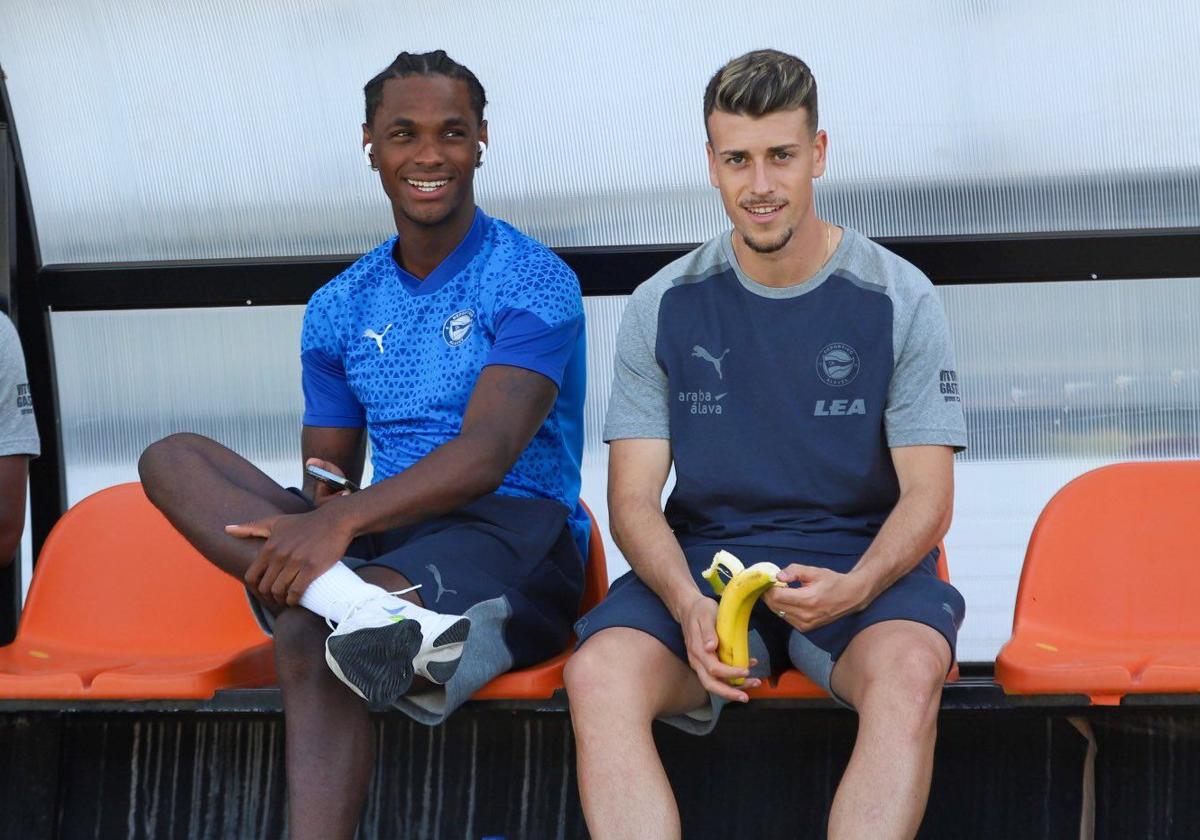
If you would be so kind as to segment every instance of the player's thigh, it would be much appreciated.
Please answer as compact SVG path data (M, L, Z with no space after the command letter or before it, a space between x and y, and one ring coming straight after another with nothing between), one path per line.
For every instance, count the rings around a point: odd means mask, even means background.
M158 441L146 449L139 462L139 471L148 490L168 484L177 491L204 498L221 498L232 488L262 499L285 513L302 513L312 508L303 496L280 485L242 456L214 440L194 433L176 433Z

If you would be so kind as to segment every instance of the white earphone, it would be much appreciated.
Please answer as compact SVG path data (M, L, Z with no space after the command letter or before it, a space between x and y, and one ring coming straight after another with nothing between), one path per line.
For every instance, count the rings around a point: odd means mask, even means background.
M373 143L366 143L363 148L363 152L366 163L371 170L376 171L377 169L373 162L372 157Z
M477 163L477 167L482 165L483 160L486 152L487 144L480 140L478 144L479 148L479 153Z

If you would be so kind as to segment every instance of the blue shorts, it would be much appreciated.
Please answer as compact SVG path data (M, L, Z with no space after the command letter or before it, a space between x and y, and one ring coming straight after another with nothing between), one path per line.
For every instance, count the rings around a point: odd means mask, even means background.
M568 510L556 501L489 494L453 512L410 526L360 537L351 542L344 563L355 569L376 565L392 569L416 585L424 606L439 613L468 615L473 626L458 669L432 714L430 698L404 698L396 705L423 722L436 723L495 676L516 667L534 665L567 649L584 590L584 563L567 522ZM256 599L250 599L261 622L269 632L271 620Z
M896 619L915 621L932 627L946 638L954 658L957 634L965 613L965 601L953 586L939 579L936 571L937 549L921 560L918 566L891 586L863 610L806 633L799 632L758 602L752 612L750 626L751 655L759 660L754 676L777 674L792 664L840 701L830 687L830 676L838 659L853 638L869 625ZM686 664L687 658L682 630L658 596L631 571L613 583L604 601L575 624L580 646L595 633L610 627L627 627L642 630L662 642ZM766 560L783 568L791 563L828 568L841 573L847 572L860 560L858 555L838 555L759 546L702 544L684 548L689 567L702 593L711 593L710 585L699 574L709 566L715 553L723 548L732 552L747 566ZM712 710L719 713L719 703Z

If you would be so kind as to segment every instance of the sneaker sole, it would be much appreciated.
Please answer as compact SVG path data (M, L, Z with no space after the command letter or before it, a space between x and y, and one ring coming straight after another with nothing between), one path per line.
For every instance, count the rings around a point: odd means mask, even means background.
M465 642L468 637L470 631L471 623L468 618L463 617L454 623L440 634L432 643L432 648L439 648L451 644Z
M469 635L471 626L470 620L464 617L453 623L435 638L423 657L417 657L424 660L415 666L418 673L433 682L442 685L449 681L455 673L461 661L463 647ZM433 656L444 656L449 653L453 655L453 659L441 659L430 661ZM447 648L457 648L457 650L447 650Z
M410 619L386 626L365 628L348 634L329 637L326 644L326 660L334 674L361 697L373 705L389 706L410 689L414 676L414 659L421 647L422 638L419 623Z

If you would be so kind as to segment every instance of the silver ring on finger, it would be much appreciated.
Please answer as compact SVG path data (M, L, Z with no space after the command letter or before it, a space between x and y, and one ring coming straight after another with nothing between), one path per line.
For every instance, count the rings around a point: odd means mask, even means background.
M786 611L783 609L779 609L776 614L782 619L786 619L787 617Z

